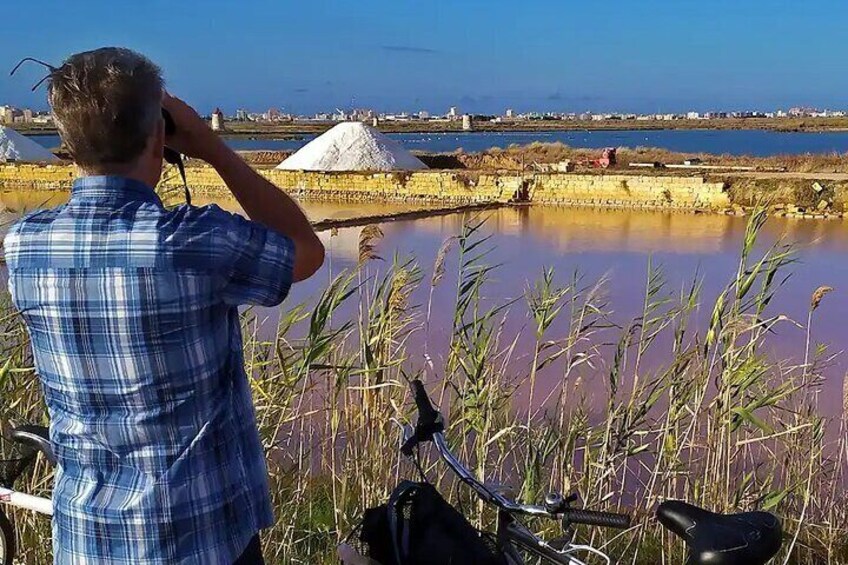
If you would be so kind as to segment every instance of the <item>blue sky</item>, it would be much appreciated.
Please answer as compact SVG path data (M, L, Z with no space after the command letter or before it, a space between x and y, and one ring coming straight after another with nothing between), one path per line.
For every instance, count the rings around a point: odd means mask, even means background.
M5 16L0 21L0 69L10 69L19 58L29 55L58 63L70 53L106 45L127 46L145 53L162 66L169 88L205 112L217 105L232 113L239 106L261 111L273 106L299 113L356 105L379 109L442 112L451 104L471 112L501 112L505 109L556 111L667 111L723 109L767 109L799 105L848 109L848 44L845 31L848 3L843 0L628 0L588 1L440 0L432 1L374 0L343 1L97 0L3 0ZM46 108L44 89L31 94L28 88L44 74L32 66L11 79L0 74L0 102Z

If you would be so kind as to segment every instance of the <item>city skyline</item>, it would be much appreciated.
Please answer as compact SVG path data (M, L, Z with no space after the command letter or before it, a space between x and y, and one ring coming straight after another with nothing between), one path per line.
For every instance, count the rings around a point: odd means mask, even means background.
M73 5L36 0L11 3L24 18L8 18L0 24L0 69L10 68L23 56L34 56L56 64L72 52L107 45L124 45L147 54L162 67L169 88L207 114L218 105L230 114L240 107L281 109L302 116L335 108L368 107L390 112L427 110L436 113L455 105L470 113L499 114L509 107L521 112L619 112L644 113L787 108L794 106L845 108L848 74L841 71L844 58L841 24L848 12L848 6L832 1L816 0L802 5L771 0L744 4L725 0L690 5L663 0L575 5L551 1L430 4L368 0L355 4L332 1L306 4L290 4L261 0L235 5L223 1L174 3L152 0L140 7L93 0L82 10ZM44 69L34 64L0 83L0 102L40 110L47 108L44 89L31 93L29 87L44 75ZM50 18L34 17L49 12Z
M275 107L262 112L240 108L229 114L216 107L212 113L203 117L212 120L213 129L222 129L222 121L259 122L297 122L320 121L330 122L353 121L463 121L465 116L496 122L518 122L532 120L591 121L640 121L649 120L664 121L687 120L691 121L760 118L776 119L785 118L843 118L848 116L848 111L802 107L793 107L788 110L764 111L726 111L666 113L588 112L517 112L509 107L499 114L476 114L464 112L457 106L452 106L443 114L421 110L417 112L382 112L364 108L348 109L336 109L331 112L318 112L308 115L287 113ZM20 108L0 103L0 125L39 125L43 127L55 125L52 113L48 111L34 111L30 108ZM216 113L220 113L216 128Z

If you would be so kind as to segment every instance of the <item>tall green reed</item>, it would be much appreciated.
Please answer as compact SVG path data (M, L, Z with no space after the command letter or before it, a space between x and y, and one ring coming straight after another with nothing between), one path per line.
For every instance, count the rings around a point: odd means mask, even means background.
M399 257L378 267L376 231L361 239L360 260L348 270L330 274L326 288L311 306L299 305L282 312L273 331L254 309L243 313L246 369L253 388L260 431L267 449L277 524L263 535L268 559L274 563L333 562L333 547L356 525L364 509L384 501L400 477L416 477L418 472L398 455L399 423L414 417L405 387L411 378L422 376L448 416L450 442L479 476L512 483L525 501L537 499L548 489L576 490L587 507L623 509L635 513L637 526L623 534L590 529L578 531L578 538L608 549L619 563L681 563L682 547L650 518L657 501L678 497L719 510L762 508L780 513L788 533L781 563L848 562L845 525L848 503L843 495L848 461L845 418L833 422L823 417L816 396L833 355L810 340L817 305L831 297L814 295L806 324L799 324L780 313L778 295L795 254L781 242L764 248L756 242L766 214L757 210L749 221L736 274L712 304L707 305L698 276L678 290L671 290L661 266L649 261L642 310L633 320L617 320L609 307L605 279L591 281L576 272L560 283L555 272L546 268L521 297L492 299L488 293L492 277L505 268L490 263L492 245L485 222L473 217L440 251L427 284L417 262ZM2 308L2 398L0 420L46 420L23 327L8 302ZM431 453L424 453L423 472L478 525L491 526L492 514L454 481ZM777 359L765 353L772 330L791 323L805 329L805 359ZM15 514L29 564L46 562L50 550L36 541L49 530L43 519ZM454 284L447 327L433 325L434 298L448 281ZM40 466L24 486L43 492L49 489L50 471ZM508 317L525 318L524 330L507 331ZM541 532L556 536L556 524L532 523ZM703 326L698 321L699 313L709 314ZM439 315L449 309L439 302Z

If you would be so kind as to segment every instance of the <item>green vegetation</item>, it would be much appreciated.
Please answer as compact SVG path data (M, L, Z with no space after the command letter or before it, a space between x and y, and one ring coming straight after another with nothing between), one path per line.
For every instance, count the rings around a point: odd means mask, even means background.
M848 161L845 154L836 153L824 154L781 155L770 157L735 156L727 154L719 155L703 153L682 153L654 147L622 147L617 151L618 169L629 170L638 174L677 175L686 174L687 170L675 169L628 168L628 163L649 163L680 164L685 159L699 159L705 164L732 167L751 167L753 171L781 171L801 173L848 173ZM576 163L600 157L600 150L572 147L559 142L550 143L535 142L525 145L512 145L506 148L493 148L473 153L458 152L425 156L425 161L435 168L462 168L488 170L533 170L540 165L557 163L568 159ZM609 170L594 169L599 173L609 173ZM704 172L694 169L689 171L699 175ZM735 173L727 172L730 177Z
M787 537L778 563L848 563L848 500L844 495L848 457L847 420L824 420L817 405L823 370L832 358L826 347L808 343L804 360L771 359L764 352L770 330L791 322L780 314L779 291L794 254L780 243L757 255L755 241L767 215L760 209L752 215L742 247L738 271L712 306L703 304L698 279L679 292L669 289L660 266L649 264L642 314L621 327L612 323L602 281L587 281L577 272L563 280L549 269L517 300L495 301L486 294L487 282L499 269L486 261L490 247L483 223L472 222L442 247L428 275L415 261L395 257L386 268L377 268L375 245L381 234L375 227L363 230L358 267L334 274L314 306L296 306L283 313L274 331L261 330L263 315L253 309L243 313L247 372L251 375L259 424L267 449L278 523L263 537L269 563L333 563L333 547L355 526L364 509L382 502L401 477L415 477L414 469L398 454L399 431L392 420L406 420L413 414L405 383L421 376L447 415L452 447L482 476L513 484L526 500L538 499L548 488L578 491L589 508L628 510L636 515L636 526L625 533L580 529L577 535L607 549L619 563L681 563L682 545L652 520L652 509L665 497L682 498L718 510L764 508L781 515ZM7 302L3 302L0 420L46 421L25 330ZM490 526L493 516L468 491L457 487L431 454L424 458L425 472L479 525ZM15 513L27 563L48 563L49 523L42 517ZM451 284L453 316L447 328L431 324L435 296L445 293ZM50 472L41 465L22 487L32 492L48 492ZM527 316L522 336L511 333L504 323L507 314ZM806 325L808 336L827 288L813 295ZM693 319L698 308L711 314L706 327L696 328ZM556 524L536 523L554 536Z

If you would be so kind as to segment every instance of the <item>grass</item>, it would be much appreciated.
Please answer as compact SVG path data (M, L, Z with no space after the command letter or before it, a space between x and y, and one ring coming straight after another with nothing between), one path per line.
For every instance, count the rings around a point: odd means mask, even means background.
M565 160L577 162L594 159L600 157L600 150L567 146L560 142L533 142L525 145L514 145L504 148L495 147L481 151L469 153L459 150L451 153L439 154L416 153L429 167L437 169L506 170L544 170L544 166L558 163ZM709 165L752 167L756 170L782 170L801 173L848 173L848 159L845 154L836 152L817 154L779 155L768 157L740 156L727 154L689 153L677 152L655 147L620 147L617 153L619 169L630 170L628 163L658 163L670 164L681 163L686 159L696 158ZM241 156L256 167L274 167L294 152L292 151L240 151ZM676 169L637 169L643 174L662 174L677 175L686 174L691 171ZM594 170L583 166L582 172ZM186 163L190 166L194 163L190 160Z
M578 538L606 549L617 563L682 563L682 546L651 519L657 502L677 497L721 511L762 508L781 515L787 536L777 563L848 563L846 479L848 420L825 420L817 406L823 370L833 358L826 347L807 341L805 359L772 359L763 352L772 328L792 322L780 313L780 288L795 258L792 249L779 243L761 252L755 242L767 215L761 209L752 215L742 245L737 271L714 304L705 304L697 275L685 289L672 292L659 265L649 264L641 314L623 325L613 323L603 280L589 281L576 272L563 279L548 269L515 300L495 300L487 292L489 279L504 268L492 264L485 224L473 221L442 247L431 269L405 258L378 258L380 230L364 231L358 264L350 270L334 273L315 304L295 306L283 312L274 332L260 331L263 320L253 309L243 312L246 368L253 387L259 427L267 449L277 524L263 535L267 558L271 563L333 563L333 548L357 523L364 509L383 502L400 478L416 476L412 467L399 456L397 422L413 416L406 388L409 379L421 376L447 416L451 446L482 477L512 483L524 500L537 500L546 490L578 491L586 507L632 512L636 526L624 533L580 528ZM2 420L45 422L45 414L24 328L5 297L2 306ZM491 527L493 513L452 480L431 453L424 453L423 470L478 526ZM24 563L48 563L48 522L19 512L14 516L25 550ZM31 492L48 492L50 472L42 466L21 485ZM822 288L811 300L806 335L816 322L816 308L830 299ZM525 334L507 331L506 316L525 316ZM434 308L451 309L450 323L441 328L432 323ZM704 328L693 322L698 309L711 313ZM452 304L433 303L451 284ZM532 526L554 537L557 526L539 522ZM592 388L604 391L601 399L586 394Z
M618 168L629 169L628 163L662 163L667 164L682 163L684 159L696 158L710 165L753 167L758 170L784 169L789 172L848 173L848 161L845 154L836 153L820 154L781 155L769 157L737 156L728 154L686 153L651 147L620 147L617 153ZM559 142L550 143L534 142L526 145L514 145L504 148L491 148L480 152L468 153L461 151L445 154L425 156L425 161L433 167L478 169L483 170L532 170L542 165L554 164L566 160L577 162L598 158L601 150L572 147ZM642 174L669 174L676 175L687 174L687 170L673 169L664 170L641 169Z

